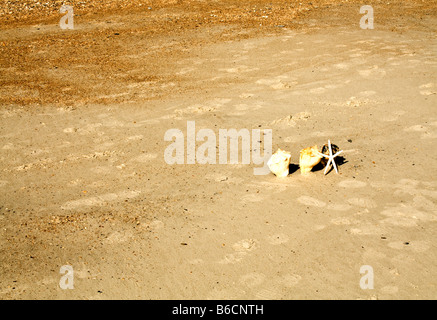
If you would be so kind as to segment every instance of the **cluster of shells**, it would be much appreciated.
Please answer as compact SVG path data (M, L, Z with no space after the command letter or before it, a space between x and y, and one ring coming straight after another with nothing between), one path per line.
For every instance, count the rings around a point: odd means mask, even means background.
M305 148L300 151L299 164L301 174L308 174L317 164L322 163L323 166L326 166L326 159L321 156L317 145L313 145L315 146ZM284 177L288 176L289 172L289 167L291 159L291 153L286 151L279 148L276 152L272 155L267 164L269 168L272 173L279 177ZM329 150L327 144L322 147L321 153L324 154L329 155ZM335 145L331 145L333 150L335 153L339 148Z

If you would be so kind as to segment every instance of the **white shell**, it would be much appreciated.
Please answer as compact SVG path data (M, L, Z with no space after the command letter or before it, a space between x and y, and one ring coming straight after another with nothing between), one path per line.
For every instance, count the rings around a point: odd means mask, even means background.
M306 174L310 172L314 166L318 164L321 160L322 156L321 158L317 153L318 152L318 148L316 144L315 146L309 147L302 150L300 152L299 167L300 165L301 174Z
M271 156L267 164L272 173L279 177L284 177L288 176L289 172L289 166L291 158L291 154L289 152L279 149Z

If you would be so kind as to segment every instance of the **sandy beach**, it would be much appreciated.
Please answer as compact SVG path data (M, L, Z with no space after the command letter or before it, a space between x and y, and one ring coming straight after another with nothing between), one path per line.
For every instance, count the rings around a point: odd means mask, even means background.
M374 11L374 29L360 28L362 1L247 1L243 6L237 1L65 1L75 9L74 30L60 29L60 4L52 0L47 7L31 10L13 6L0 8L0 299L424 299L437 299L437 36L437 2L401 1L395 5L384 1L368 1ZM243 149L240 143L239 163L219 163L219 131L225 129L272 131L272 152L280 148L291 153L290 174L284 179L271 174L255 175L253 169L263 165L242 163ZM304 176L299 172L299 151L316 144L320 149L329 140L343 150L343 162L325 175L321 167ZM188 123L195 122L195 133L205 128L216 135L216 164L187 163ZM171 142L164 139L167 130L180 130L184 135L185 163L168 164L164 154ZM62 289L61 266L72 266L75 289ZM363 265L372 269L372 288L362 288Z

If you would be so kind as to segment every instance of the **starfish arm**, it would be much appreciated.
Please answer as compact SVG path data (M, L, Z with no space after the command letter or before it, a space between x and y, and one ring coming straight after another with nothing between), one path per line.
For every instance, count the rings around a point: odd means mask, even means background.
M330 156L320 153L321 152L317 152L317 155L320 157L330 158L328 157Z
M330 156L328 162L329 163L327 163L325 168L324 175L328 174L327 173L328 168L330 167L330 163L332 162L332 158Z
M342 150L333 155L333 157L335 157L342 153L344 151Z
M332 163L334 168L337 174L338 174L337 166L336 165L334 160L333 158Z

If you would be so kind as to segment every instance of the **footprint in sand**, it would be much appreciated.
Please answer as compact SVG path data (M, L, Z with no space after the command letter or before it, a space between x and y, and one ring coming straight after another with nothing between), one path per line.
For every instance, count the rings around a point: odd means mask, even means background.
M339 217L337 218L331 219L331 223L335 225L349 225L359 223L359 221L351 218L349 217Z
M325 207L326 205L326 203L322 201L309 196L302 196L298 198L297 197L297 201L304 205L310 206L321 207Z
M322 87L320 87L311 89L310 90L309 92L312 94L321 94L325 92L326 92L326 88Z
M132 232L128 231L119 232L117 231L112 233L102 242L110 244L126 242L132 238Z
M244 179L237 177L232 177L231 175L227 174L226 175L214 172L213 172L205 174L205 178L206 180L220 182L230 184L239 184L243 183Z
M234 264L239 262L245 257L247 253L245 252L236 252L238 253L230 254L226 254L224 258L217 263L221 264Z
M350 54L349 57L354 58L360 57L363 55L360 53L352 53L354 54Z
M356 180L349 179L347 180L342 181L337 185L344 188L361 188L366 186L367 184L368 183Z
M417 226L417 221L413 219L406 217L390 217L379 221L384 224L389 224L394 226L403 227L413 227Z
M291 88L292 85L296 84L296 82L292 82L292 83L287 82L282 79L278 78L274 78L276 79L261 79L256 81L257 84L266 85L276 90L285 89Z
M416 252L424 252L428 250L431 246L429 242L425 241L419 241L421 240L417 241L394 241L387 244L389 247L398 250L410 250Z
M240 111L246 111L252 108L248 105L246 104L238 104L236 105L235 106L235 110Z
M151 153L145 153L143 154L138 156L132 159L132 161L143 163L145 163L157 158L158 156L157 154Z
M134 141L141 140L145 137L142 135L137 135L133 136L130 136L125 140L130 141Z
M264 200L264 197L259 194L249 194L244 196L242 196L240 201L244 203L249 202L259 202Z
M368 198L351 198L347 200L348 203L352 205L364 208L375 208L377 207L377 203L373 200Z
M430 88L434 87L434 83L428 83L426 84L420 85L419 88L422 89Z
M14 149L14 145L11 143L7 143L1 148L4 150L10 150Z
M113 171L113 167L111 166L97 166L89 170L95 173L100 174L102 175L111 173Z
M81 135L92 135L90 134L97 135L102 135L103 133L104 132L99 132L99 128L100 128L104 125L101 123L91 123L93 124L89 124L81 128L70 127L63 130L64 133L77 133Z
M352 206L348 204L338 204L330 203L332 204L328 204L327 209L337 211L346 211L352 208Z
M221 289L215 288L210 292L209 292L206 298L208 300L236 300L241 299L246 296L246 293L242 290L235 288L225 289Z
M65 133L72 133L77 131L79 129L70 127L68 128L66 128L62 131Z
M437 131L427 131L422 134L420 138L423 139L433 139L437 138Z
M242 104L238 104L236 105L235 106L235 110L240 111L248 111L250 110L251 112L255 110L262 109L262 106L260 105L252 105Z
M334 89L339 88L343 85L339 84L328 84L323 87L326 89Z
M255 94L251 93L242 93L239 97L239 98L246 99L251 98L255 96Z
M425 182L417 181L419 180L407 179L401 179L400 181L393 186L395 188L394 195L401 196L407 194L415 196L420 195L430 197L437 199L437 191L435 190L430 190L426 188L423 189L419 188L419 183L421 183L425 185Z
M437 204L421 195L418 195L413 198L413 207L431 211L437 212Z
M277 79L260 79L256 81L256 84L269 85L267 86L273 85L279 82L279 80Z
M219 69L219 71L222 71L230 73L239 73L255 71L259 70L259 68L255 67L252 68L244 65L240 65L242 66L231 68ZM245 60L248 58L243 58L241 59Z
M334 67L341 70L347 70L349 69L349 65L345 63L337 63L339 64L335 64Z
M398 183L392 184L382 181L375 181L371 183L372 187L377 188L380 190L383 188L388 189L392 188L394 189L393 193L395 196L404 197L407 195L426 197L437 199L437 191L433 189L437 186L437 182L433 181L432 182L426 181L422 181L411 179L402 179L397 182ZM419 188L422 184L425 188ZM429 200L425 203L429 204Z
M290 127L294 127L297 123L297 121L306 121L311 117L311 113L307 112L301 112L293 115L288 115L283 118L281 118L274 120L269 123L265 124L268 126L275 126Z
M375 95L378 92L370 90L369 90L367 91L363 91L359 92L359 95L365 97L367 97Z
M420 180L410 179L400 179L395 185L396 188L417 188L421 182Z
M288 89L292 87L293 84L295 84L295 82L291 83L286 82L282 80L279 80L278 82L272 85L271 84L271 89L272 88L276 90L284 89Z
M245 275L242 276L239 280L239 284L242 285L252 288L260 285L265 281L266 277L264 274L260 273L252 272L254 273L249 273Z
M386 122L390 122L397 121L400 117L401 116L405 114L406 112L402 110L398 110L393 112L392 112L385 115L381 117L381 120Z
M369 260L379 259L383 259L387 257L388 256L384 253L378 251L374 249L371 248L364 251L363 256L364 261Z
M234 244L232 247L236 252L249 252L254 250L258 248L258 241L254 239L243 239Z
M287 136L289 137L285 137L284 140L283 138L284 142L289 143L298 142L299 140L299 138L295 136Z
M233 264L239 262L249 253L254 250L258 248L258 241L254 239L244 239L235 243L232 247L235 252L235 253L225 255L224 259L220 260L219 263L222 264L229 264L229 263Z
M187 67L183 68L175 74L180 75L184 75L188 73L190 73L197 70L197 68L190 67Z
M161 122L157 119L145 119L147 120L142 120L136 123L140 124L151 125L155 124L159 124Z
M425 132L427 129L428 128L424 126L419 124L420 125L415 125L405 128L404 127L404 131L409 132Z
M185 116L190 115L196 115L196 114L200 115L206 113L211 113L216 111L218 107L212 106L194 105L181 109L177 109L174 111L174 115L172 115L173 118L180 119Z
M437 221L437 217L432 213L425 212L417 209L411 205L402 204L395 207L388 208L382 211L381 214L388 217L380 222L399 226L412 227L416 226L418 222Z
M313 228L315 231L320 231L326 228L326 226L324 225L314 225Z
M280 193L286 191L289 186L289 184L285 182L283 183L277 183L264 181L260 182L256 181L252 183L247 183L246 186L253 188L259 189L263 189L266 191L272 191L275 193Z
M188 263L194 265L203 264L204 262L204 260L203 259L197 258L198 259L193 259L188 261Z
M420 92L421 95L430 95L437 94L437 89L433 88L435 87L434 83L426 83L428 84L424 84L419 87L421 89Z
M288 126L293 127L296 125L296 121L294 120L292 115L290 115L283 118L277 119L267 124L270 126L284 126L284 127Z
M315 131L310 134L313 137L328 137L333 135L333 132L321 131ZM296 138L295 139L294 141L289 141L292 142L296 142L300 140Z
M354 96L353 96L349 98L350 99L346 101L345 105L349 107L360 107L362 106L370 103L370 100L368 99L360 99Z
M264 300L275 300L280 298L280 293L277 291L273 289L263 289L261 290L255 294L255 296L257 299Z
M158 220L154 220L150 222L143 225L142 226L147 229L154 231L160 230L160 229L164 228L164 223L162 221Z
M358 71L358 72L362 77L367 78L375 78L379 79L384 77L386 75L386 71L384 69L380 69L377 65L375 65L372 67L367 69L359 70Z
M359 228L352 228L348 231L352 234L355 235L371 235L382 234L382 232L381 228L377 225L369 224L365 224L367 225L360 225Z
M235 105L235 111L226 113L231 116L241 116L247 114L248 111L252 111L251 112L262 108L262 106L258 105L254 105L250 106L246 104L237 104L239 105Z
M209 180L213 180L217 182L224 182L229 180L229 175L225 175L220 173L212 172L205 174L205 179Z
M65 204L61 206L61 209L68 210L80 209L82 208L96 206L102 206L109 202L116 201L122 201L127 199L131 199L137 197L142 191L122 191L118 193L109 193L98 196L92 197L88 197L81 199L66 202Z
M399 290L398 287L394 286L385 286L380 289L381 293L386 294L397 294Z
M289 241L289 237L286 235L282 233L278 233L280 234L277 234L267 237L267 242L273 245L278 245L286 243Z
M105 142L98 145L96 145L95 149L98 153L100 151L104 151L110 149L111 149L112 146L114 146L114 142ZM103 139L94 139L95 144L97 144L103 141Z
M279 284L284 286L287 288L291 288L295 286L299 283L302 278L300 275L294 274L288 274L281 276L277 281Z

